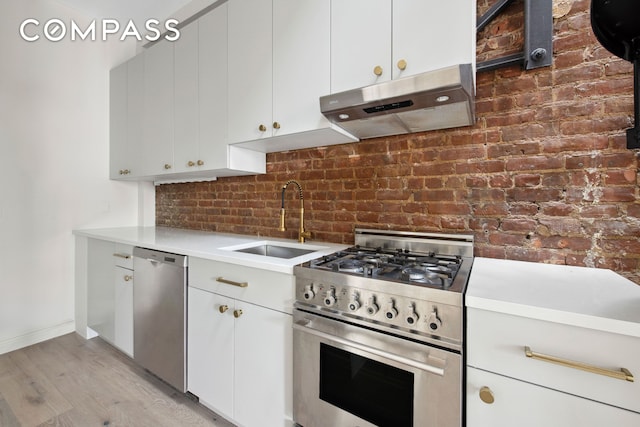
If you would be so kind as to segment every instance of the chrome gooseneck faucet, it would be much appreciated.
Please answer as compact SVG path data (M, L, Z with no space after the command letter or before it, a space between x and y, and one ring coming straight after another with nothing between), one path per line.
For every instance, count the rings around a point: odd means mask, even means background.
M286 231L285 222L285 192L287 188L290 184L295 184L298 188L299 192L300 206L300 221L299 234L298 239L300 243L304 243L305 239L310 239L313 234L309 231L304 231L304 203L302 189L301 185L297 181L293 180L289 180L282 186L281 201L280 222L279 231Z

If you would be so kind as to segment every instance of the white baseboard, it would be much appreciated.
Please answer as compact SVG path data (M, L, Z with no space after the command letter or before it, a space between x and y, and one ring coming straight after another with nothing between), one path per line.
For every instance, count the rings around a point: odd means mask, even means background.
M19 349L75 331L75 322L71 320L64 323L32 332L26 334L0 341L0 354L7 353Z

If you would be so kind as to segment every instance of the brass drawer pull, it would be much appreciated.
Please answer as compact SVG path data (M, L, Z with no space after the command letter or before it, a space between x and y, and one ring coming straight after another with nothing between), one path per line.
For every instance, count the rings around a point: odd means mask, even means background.
M621 367L619 371L599 367L565 359L543 354L533 352L528 346L524 346L524 350L526 357L527 357L567 367L577 369L596 374L607 376L612 378L634 382L634 378L630 371Z
M248 282L241 282L233 281L226 279L222 277L217 277L216 280L218 282L235 286L239 287L244 288L248 287Z
M113 256L125 259L130 259L131 257L131 256L127 254L115 253L114 252Z

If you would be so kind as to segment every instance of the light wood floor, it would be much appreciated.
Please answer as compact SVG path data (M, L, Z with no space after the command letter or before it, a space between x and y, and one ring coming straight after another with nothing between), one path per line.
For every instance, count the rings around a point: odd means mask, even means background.
M146 427L200 426L233 427L228 422L201 405L173 389L138 366L130 359L99 338L86 341L77 334L73 333L0 356L0 427L72 426L85 427L99 426Z

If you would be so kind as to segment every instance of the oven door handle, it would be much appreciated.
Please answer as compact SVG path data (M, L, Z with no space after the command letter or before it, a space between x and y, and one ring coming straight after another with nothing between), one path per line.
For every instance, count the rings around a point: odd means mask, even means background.
M434 366L398 355L389 353L375 348L329 334L306 326L311 321L307 320L304 320L293 323L293 329L294 329L322 338L372 354L392 360L405 365L411 366L420 370L426 371L440 376L444 376L444 368Z

